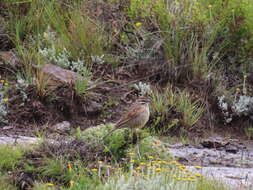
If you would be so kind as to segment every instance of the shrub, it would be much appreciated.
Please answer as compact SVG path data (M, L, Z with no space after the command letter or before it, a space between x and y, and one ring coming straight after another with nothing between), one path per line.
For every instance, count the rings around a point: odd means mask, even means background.
M199 120L202 115L204 111L204 106L199 99L192 102L190 95L187 91L179 91L181 90L174 91L171 85L162 92L154 91L152 95L151 113L154 118L152 122L153 127L161 130L165 132L171 128L177 126L180 124L186 127L191 127Z

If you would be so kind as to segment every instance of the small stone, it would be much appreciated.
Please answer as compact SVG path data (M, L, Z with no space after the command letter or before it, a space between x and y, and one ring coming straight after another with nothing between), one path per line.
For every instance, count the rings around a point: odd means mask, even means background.
M229 142L224 139L219 137L211 137L207 139L202 141L201 144L203 147L208 148L220 148L226 146L228 143Z
M4 130L14 129L13 128L13 126L5 126L1 129Z
M236 146L232 145L227 145L225 148L226 152L227 152L231 153L236 154L239 150Z
M176 143L172 145L169 145L170 148L180 148L184 146L184 144L180 142L178 143Z
M90 101L88 106L86 107L86 111L88 115L95 115L99 114L102 110L103 106L99 103L94 101Z
M13 67L17 67L19 63L19 61L15 54L11 51L0 51L0 60L1 60L4 62L2 63L9 64Z
M68 121L64 121L62 122L57 124L52 127L53 129L61 132L66 132L70 130L70 123Z

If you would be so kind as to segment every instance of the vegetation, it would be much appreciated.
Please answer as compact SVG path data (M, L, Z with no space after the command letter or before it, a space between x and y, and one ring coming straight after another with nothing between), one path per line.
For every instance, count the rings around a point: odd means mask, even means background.
M151 107L154 117L153 125L154 129L159 129L166 133L170 128L178 126L178 125L188 127L192 127L200 118L204 111L204 107L201 103L200 99L193 101L190 99L190 95L186 91L182 91L178 90L178 92L174 91L171 86L165 88L164 92L160 93L157 91L152 92L152 103ZM173 110L178 113L173 115L173 111L170 110ZM167 121L168 123L166 127Z
M22 175L11 183L6 183L4 179L11 179L3 174L0 180L3 180L2 185L4 189L16 189L15 184L23 189L34 187L31 189L64 189L68 190L87 189L130 189L134 186L140 189L144 188L149 189L163 188L168 189L206 189L210 190L215 189L227 189L219 183L215 185L202 176L200 166L195 167L200 171L194 173L185 166L167 156L163 156L164 160L159 157L167 152L161 151L164 148L160 140L154 139L144 139L140 146L144 156L138 159L137 151L135 147L130 148L122 158L117 162L106 160L92 160L84 162L80 159L86 159L77 156L74 160L67 156L68 150L61 150L61 155L54 157L55 152L50 152L42 151L43 144L36 148L25 152L22 158L18 156L11 156L12 165L19 163L16 167L7 167L6 162L1 161L0 165L2 174L9 170L9 174L22 171ZM31 176L35 177L37 182L34 184L30 184ZM20 148L16 148L15 153L24 150ZM6 149L11 147L2 147ZM82 153L77 151L76 154ZM39 164L39 168L35 166Z
M23 153L23 150L17 147L5 146L1 146L0 149L1 161L0 166L1 170L6 169L14 169L17 165L22 157Z
M180 134L184 131L192 132L208 130L206 126L226 130L231 126L239 131L243 131L247 138L252 139L253 88L253 1L247 0L131 0L127 1L115 0L65 0L59 1L37 0L1 0L0 5L0 78L0 126L7 125L18 127L26 126L27 131L31 130L33 135L51 133L44 128L65 120L71 121L71 129L67 135L75 138L71 142L49 145L45 142L34 150L26 151L18 147L0 147L0 189L32 189L36 190L59 189L73 190L90 189L130 189L134 187L146 189L194 189L199 190L226 189L221 185L217 185L199 174L195 174L169 156L166 151L165 146L160 140L162 136ZM115 126L110 123L119 118L125 107L142 95L148 95L152 98L150 119L145 129L131 135L128 129L120 129L102 140L105 134ZM18 178L23 173L27 174L26 180ZM48 65L58 69L45 70ZM136 147L137 135L141 143Z

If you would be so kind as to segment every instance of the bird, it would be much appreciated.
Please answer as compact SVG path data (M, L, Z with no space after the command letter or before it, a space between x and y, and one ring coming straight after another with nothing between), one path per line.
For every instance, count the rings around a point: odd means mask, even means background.
M148 121L149 119L150 113L149 106L150 100L148 97L140 96L136 101L129 109L116 123L114 128L107 133L102 139L104 139L109 135L115 131L115 130L123 128L129 128L132 130L143 128Z

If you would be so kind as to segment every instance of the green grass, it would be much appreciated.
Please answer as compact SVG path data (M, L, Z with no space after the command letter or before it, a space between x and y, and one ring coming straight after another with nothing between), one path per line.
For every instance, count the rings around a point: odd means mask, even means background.
M89 81L91 75L87 76L87 71L92 67L92 56L101 56L105 54L105 50L110 48L108 42L106 48L105 45L107 38L104 32L103 25L96 20L94 20L88 15L81 10L88 8L85 2L73 2L67 6L56 1L48 2L45 0L40 1L36 0L34 1L17 1L6 3L9 10L9 14L10 18L9 23L9 29L12 35L11 36L16 45L16 49L23 65L23 73L25 78L37 87L38 94L43 97L46 93L46 83L41 72L40 71L34 72L34 68L38 65L40 66L46 63L56 64L67 69L70 69L79 73L83 77L78 78L75 85L75 89L78 95L83 96L87 91L88 86L87 81ZM22 12L20 10L29 4L29 8ZM41 54L42 50L47 53ZM36 80L33 80L34 76Z
M162 188L170 190L174 189L189 190L211 190L215 189L224 190L226 189L218 183L213 183L206 179L199 173L193 173L185 166L173 160L168 153L163 143L157 137L153 137L147 134L140 134L145 137L140 143L140 147L141 158L139 158L137 146L120 146L115 149L114 145L120 141L124 141L124 136L117 135L122 131L115 131L114 135L108 137L110 141L118 140L116 142L112 142L108 144L107 140L99 142L104 144L111 154L114 150L118 152L122 150L125 154L117 154L115 151L113 155L108 155L102 160L95 159L85 163L78 158L69 161L68 156L59 156L55 157L45 152L43 156L35 160L31 157L23 158L26 154L22 149L6 147L0 147L1 159L1 168L2 172L0 176L0 188L13 190L17 188L12 185L11 176L4 175L8 169L10 174L23 171L32 175L37 179L32 190L47 190L52 189L75 190L91 189L98 190L103 190L116 189L120 190L127 189L133 189L133 187L142 188L153 190ZM79 134L79 139L89 139L89 142L97 142L101 135L104 136L104 130L109 130L104 126L99 128ZM116 155L119 156L117 161L112 160L109 162L108 158L112 158ZM36 150L32 154L39 153L43 154L37 146ZM94 151L97 145L94 145ZM20 161L22 159L22 165Z
M164 91L160 92L156 90L152 92L151 97L152 95L151 111L152 115L156 117L155 118L151 125L155 128L159 127L163 132L167 131L171 128L181 125L183 127L192 127L201 117L205 109L204 105L202 104L200 99L192 100L190 94L185 90L182 91L174 88L174 90L172 86L169 86L164 89ZM173 115L173 110L181 114ZM158 126L163 126L161 127Z
M56 1L39 0L31 1L14 0L12 1L4 1L8 11L8 28L10 32L12 40L16 43L16 48L23 63L23 67L26 78L31 80L34 76L40 78L41 74L32 73L32 64L39 64L50 63L57 64L71 70L71 65L79 61L84 62L73 70L79 73L82 66L89 70L94 63L91 58L95 56L116 57L125 58L117 61L127 60L127 56L132 56L128 49L132 49L135 55L133 59L143 58L143 53L148 50L154 51L154 47L150 44L152 38L157 39L162 41L162 52L168 63L169 67L163 70L166 73L172 69L174 73L173 80L174 82L186 75L185 80L205 80L208 75L212 72L216 72L216 69L223 69L223 58L227 58L233 60L230 67L231 69L239 67L241 73L246 73L251 71L252 67L251 60L253 33L252 15L253 13L253 3L248 0L237 0L227 1L219 0L215 1L211 0L191 1L192 0L172 1L130 0L128 4L124 4L125 8L121 10L123 17L131 19L124 26L119 24L111 25L104 20L95 16L92 11L82 11L91 9L100 2L97 1L93 4L85 0L75 1L69 0L63 3ZM56 57L67 53L63 64L52 59L52 54L44 61L38 54L38 50L46 50L54 49ZM78 95L86 94L87 88L87 81L85 76L84 79L77 80L75 86ZM36 84L39 94L45 94L45 84L39 84L44 80L37 80ZM131 37L119 28L125 28L135 35L140 35L142 39L138 39L138 37ZM112 51L112 45L123 47L129 47L119 52ZM112 40L108 39L116 39L125 36L119 44L111 44ZM107 6L110 7L119 1L110 1ZM134 26L135 23L142 23L141 27ZM154 55L151 53L148 58L155 59ZM107 64L106 59L100 63Z
M10 169L11 170L13 169L19 164L24 152L24 149L18 147L10 146L0 146L0 170L2 171Z
M204 105L202 104L200 100L198 100L192 101L190 95L187 91L182 91L181 93L180 91L177 100L176 109L183 114L182 123L186 126L190 127L192 126L199 120L203 113L205 109L204 110Z

